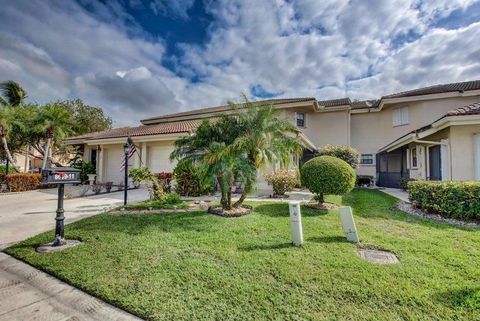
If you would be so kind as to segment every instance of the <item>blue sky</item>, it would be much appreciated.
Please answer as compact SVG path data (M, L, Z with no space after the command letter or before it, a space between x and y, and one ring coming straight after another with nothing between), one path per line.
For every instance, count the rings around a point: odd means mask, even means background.
M136 125L141 118L225 103L229 100L238 100L243 92L252 99L313 96L320 100L347 96L358 99L371 98L403 90L440 83L480 79L480 2L471 0L255 0L229 1L199 0L77 0L54 1L42 0L0 0L0 81L12 79L21 83L28 92L30 101L44 102L70 98L81 98L88 103L102 106L113 118L116 125Z

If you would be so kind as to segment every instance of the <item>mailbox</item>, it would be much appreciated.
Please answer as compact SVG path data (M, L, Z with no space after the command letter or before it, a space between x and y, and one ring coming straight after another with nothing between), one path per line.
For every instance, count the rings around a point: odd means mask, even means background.
M80 170L78 169L67 167L57 167L53 168L42 170L41 179L41 184L74 184L81 183L80 176Z

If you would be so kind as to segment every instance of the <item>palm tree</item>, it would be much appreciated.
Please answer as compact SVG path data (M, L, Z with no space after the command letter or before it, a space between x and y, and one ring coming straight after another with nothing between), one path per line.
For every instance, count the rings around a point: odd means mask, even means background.
M218 183L220 188L221 198L220 202L223 209L228 210L232 208L231 195L232 186L235 181L247 182L255 179L255 173L254 169L244 155L232 149L227 150L227 146L233 143L238 133L238 120L232 117L226 116L222 116L219 120L212 122L204 121L197 129L194 135L182 137L175 142L175 148L170 157L172 160L177 159L181 162L188 162L196 166L203 167L206 179L215 179Z
M52 141L55 142L55 140L59 141L65 138L72 133L72 129L74 124L71 113L67 108L54 104L48 104L40 108L37 122L38 126L37 130L38 130L45 135L46 141L42 166L42 170L46 168L49 156L53 147Z
M226 153L244 153L255 169L255 173L259 168L269 164L280 165L280 167L287 167L292 161L292 154L300 155L302 148L299 138L299 131L292 123L286 120L281 120L279 110L271 103L264 102L260 103L250 102L244 95L244 103L239 105L234 104L230 104L235 111L235 115L238 120L240 131L232 144L227 147ZM253 189L255 181L247 181L244 187L243 192L240 198L234 205L235 208L241 206L246 197Z
M2 97L0 97L0 104L5 106L10 105L15 107L21 105L27 96L26 92L16 81L11 80L0 83L0 90Z
M2 143L6 156L9 162L14 166L14 162L10 150L8 146L7 138L10 125L14 117L12 117L11 106L17 107L21 105L27 96L26 92L17 82L10 80L0 83L0 91L2 95L0 98L0 104L4 106L0 111L0 139Z
M15 164L10 151L9 146L8 148L7 138L10 126L12 120L12 116L11 107L7 105L3 108L0 109L0 139L2 142L3 148L8 161L12 164L12 166Z

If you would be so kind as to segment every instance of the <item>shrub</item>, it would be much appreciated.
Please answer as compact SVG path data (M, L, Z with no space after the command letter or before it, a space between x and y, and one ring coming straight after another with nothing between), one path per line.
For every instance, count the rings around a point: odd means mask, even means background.
M77 161L78 162L74 163L72 167L80 170L80 179L82 183L87 183L88 181L88 174L95 174L96 172L95 167L91 162Z
M349 146L341 145L333 145L327 144L319 150L319 156L331 156L336 157L346 162L354 169L358 168L360 160L360 156L359 152L355 149Z
M415 179L409 178L403 178L399 180L399 182L400 188L401 188L405 191L409 190L408 189L408 183L412 181L415 181Z
M12 192L16 192L32 190L38 189L40 186L41 175L37 173L36 174L26 173L18 173L12 174L7 175L7 181L8 189Z
M273 188L275 195L283 195L287 192L293 191L293 188L299 184L299 181L297 171L293 170L278 170L264 176L266 180Z
M428 212L434 212L446 217L452 218L469 219L480 219L480 182L452 182L418 181L413 181L408 183L408 188L409 198L415 206Z
M134 182L141 183L145 184L146 187L149 192L151 199L158 199L163 193L163 187L158 179L156 175L152 174L147 167L141 167L137 168L130 169L129 175L133 180Z
M169 192L171 191L171 185L173 178L173 173L169 172L161 172L157 174L156 175L159 181L162 186L164 191Z
M356 184L356 186L362 187L363 186L372 186L373 184L373 176L363 175L357 175Z
M176 186L175 188L176 192L182 196L198 196L207 194L211 192L212 190L213 183L204 180L201 169L198 168L187 162L179 162L175 168L173 172L175 180Z
M332 194L335 195L341 195L350 192L355 186L356 175L352 167L348 163L338 158L330 156L319 156L308 161L301 167L301 180L303 185L309 189L312 193L316 194L316 198L320 203L324 203L324 195Z

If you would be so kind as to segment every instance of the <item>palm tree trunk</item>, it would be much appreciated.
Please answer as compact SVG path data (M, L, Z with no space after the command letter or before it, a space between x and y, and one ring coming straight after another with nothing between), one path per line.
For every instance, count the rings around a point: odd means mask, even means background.
M45 148L43 160L42 166L42 170L46 169L46 168L48 161L49 150L51 141L51 138L47 138L46 146Z
M241 206L250 192L251 190L251 186L250 184L246 184L244 187L241 197L233 204L233 207L236 208L241 207Z
M1 137L2 142L5 152L6 156L8 160L12 166L13 167L15 167L15 163L13 159L9 149L8 146L6 138L3 134Z

